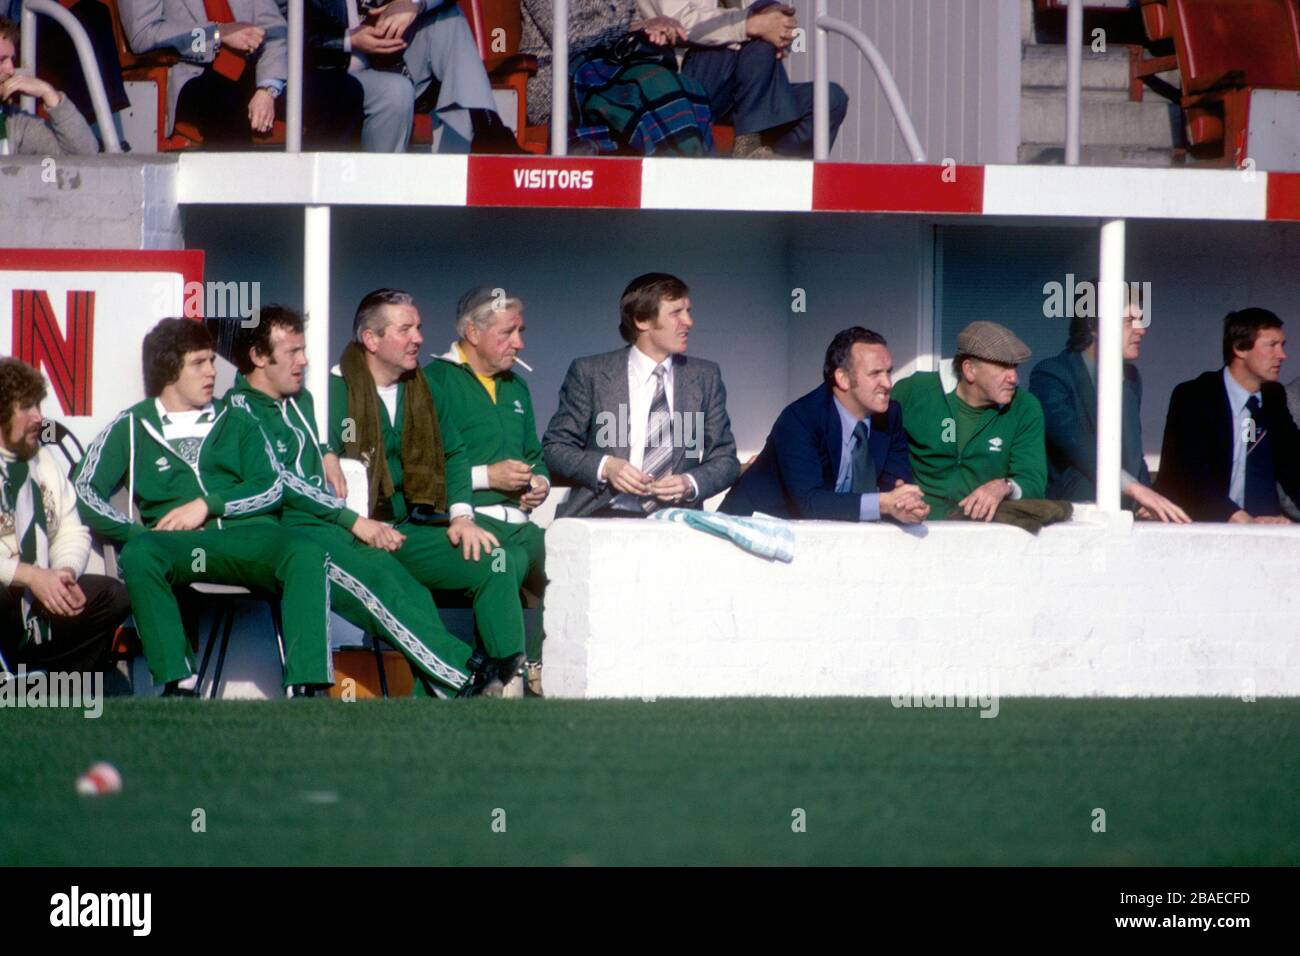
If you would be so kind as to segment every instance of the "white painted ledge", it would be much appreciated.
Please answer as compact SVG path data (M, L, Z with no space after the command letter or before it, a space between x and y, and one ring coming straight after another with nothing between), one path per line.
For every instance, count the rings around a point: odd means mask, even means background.
M1004 696L1300 695L1300 528L1235 527L1213 523L1180 528L1143 524L1082 509L1076 522L1046 528L1036 537L1011 527L936 522L911 531L894 526L807 522L796 525L796 559L790 565L762 561L721 540L679 525L630 520L557 520L547 532L546 691L552 697L879 696L967 687Z

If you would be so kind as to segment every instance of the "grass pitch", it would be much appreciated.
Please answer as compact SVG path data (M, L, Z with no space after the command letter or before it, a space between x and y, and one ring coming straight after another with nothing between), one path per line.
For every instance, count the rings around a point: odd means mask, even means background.
M203 702L109 699L99 720L68 710L0 710L0 863L5 865L836 864L1294 865L1300 861L1300 700L1003 700L997 719L981 719L976 710L894 709L888 700L526 701ZM126 783L120 795L83 799L73 791L77 774L101 758L117 765ZM1094 808L1105 810L1105 833L1094 832ZM806 832L795 832L801 809Z

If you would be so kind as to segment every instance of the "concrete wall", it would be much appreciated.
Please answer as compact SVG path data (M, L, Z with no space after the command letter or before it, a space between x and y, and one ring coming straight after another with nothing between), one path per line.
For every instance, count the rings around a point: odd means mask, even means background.
M685 526L652 521L560 520L548 530L546 689L551 697L872 696L961 692L1007 696L1300 696L1300 646L1294 636L1300 596L1293 583L1300 556L1300 528L1172 527L1141 525L1084 514L1077 522L1045 528L1037 537L1010 527L938 522L918 529L808 522L795 525L796 555L792 564L768 562ZM650 594L662 596L650 614L643 603Z
M1018 0L828 0L828 14L859 27L871 39L891 69L929 159L936 163L949 156L962 163L1015 163L1020 120L1021 9ZM910 158L873 70L849 40L833 34L829 42L830 79L844 86L850 97L849 115L830 158L845 161L872 162L910 162ZM811 29L806 53L794 53L788 62L792 80L812 80ZM800 26L810 29L815 0L788 0L798 10Z
M18 156L0 158L0 245L17 248L180 249L183 245L179 211L174 200L175 161L171 159L151 160L138 157L56 157Z

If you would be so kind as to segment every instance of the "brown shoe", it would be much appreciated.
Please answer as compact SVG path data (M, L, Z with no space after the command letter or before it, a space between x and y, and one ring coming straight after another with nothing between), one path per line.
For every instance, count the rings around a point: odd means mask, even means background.
M526 696L544 698L542 683L542 662L528 662L525 666L526 679L525 692Z
M731 157L739 159L774 159L777 155L774 150L762 143L761 135L752 133L735 136Z

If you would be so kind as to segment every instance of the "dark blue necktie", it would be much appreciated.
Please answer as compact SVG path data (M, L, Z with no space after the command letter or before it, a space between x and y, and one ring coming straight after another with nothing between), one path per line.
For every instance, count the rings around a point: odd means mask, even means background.
M854 429L851 452L851 478L850 491L858 495L874 489L876 484L876 468L869 451L868 442L868 430L865 422L859 422Z
M1261 406L1258 398L1252 394L1246 404L1254 424L1253 440L1247 443L1247 450L1244 495L1244 508L1251 516L1269 516L1282 514L1277 494L1273 467L1272 444L1261 420Z

